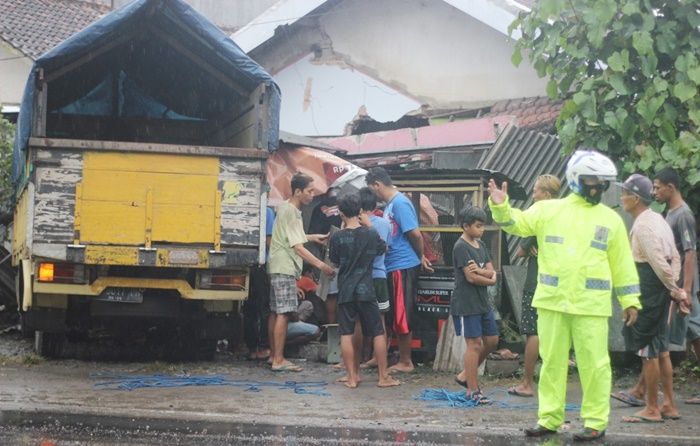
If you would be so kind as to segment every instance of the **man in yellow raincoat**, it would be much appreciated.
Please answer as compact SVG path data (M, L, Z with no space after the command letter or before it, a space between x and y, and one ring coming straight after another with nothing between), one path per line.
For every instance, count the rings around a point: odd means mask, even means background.
M525 211L511 208L508 201L506 182L499 189L492 179L489 183L489 204L495 221L507 232L522 237L536 235L539 248L538 258L539 272L538 283L532 304L538 311L538 331L542 364L539 383L538 425L525 431L527 436L539 437L555 433L564 420L569 350L573 342L583 393L581 417L584 421L584 430L574 435L574 441L594 440L604 436L610 410L611 372L608 348L608 319L612 314L611 293L613 289L624 311L624 320L628 326L635 322L640 304L639 282L624 223L618 214L600 202L602 194L617 175L617 170L610 159L595 151L576 151L567 164L566 179L572 193L563 199L538 201Z

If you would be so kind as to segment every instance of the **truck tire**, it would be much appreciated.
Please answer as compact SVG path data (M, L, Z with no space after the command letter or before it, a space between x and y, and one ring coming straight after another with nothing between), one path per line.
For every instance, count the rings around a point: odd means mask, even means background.
M35 340L34 347L37 354L43 357L53 359L60 358L65 341L65 335L62 333L52 333L36 330L35 333Z

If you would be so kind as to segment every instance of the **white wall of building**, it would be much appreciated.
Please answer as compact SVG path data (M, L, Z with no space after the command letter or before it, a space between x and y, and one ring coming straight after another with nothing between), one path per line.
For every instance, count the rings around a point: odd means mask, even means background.
M275 79L282 91L282 106L280 124L282 130L303 135L342 135L346 124L351 121L363 105L370 117L380 121L391 121L399 118L408 112L420 108L420 102L403 94L363 73L349 67L315 63L313 55L309 55L276 74Z
M351 64L377 73L384 82L404 87L408 94L434 107L474 106L490 104L500 99L544 95L546 81L538 78L534 70L525 61L518 69L510 63L514 42L509 42L508 37L442 1L414 0L345 0L319 19L321 28L332 42L333 51L348 57Z
M3 107L12 106L17 106L20 104L25 85L33 62L28 58L23 56L17 51L0 41L0 103Z

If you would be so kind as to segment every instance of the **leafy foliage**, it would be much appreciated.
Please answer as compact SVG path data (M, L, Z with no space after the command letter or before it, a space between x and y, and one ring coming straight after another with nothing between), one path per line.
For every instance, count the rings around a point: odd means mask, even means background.
M566 99L556 126L565 151L569 152L578 146L592 147L608 153L628 173L640 171L651 172L668 165L678 169L689 187L700 186L700 115L698 89L700 82L700 9L696 0L539 0L531 13L522 13L511 25L511 32L517 28L523 35L516 45L512 60L518 66L525 54L541 78L548 76L547 93L552 99Z
M12 152L15 130L12 124L0 115L0 224L10 219L12 214L12 204L13 188L11 178Z

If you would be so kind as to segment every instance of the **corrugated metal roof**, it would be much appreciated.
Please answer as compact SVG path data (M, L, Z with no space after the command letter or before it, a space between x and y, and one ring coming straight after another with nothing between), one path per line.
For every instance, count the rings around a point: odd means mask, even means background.
M504 129L490 150L485 153L479 163L478 168L500 172L518 182L528 193L527 199L523 201L513 201L513 205L522 209L528 208L532 203L531 191L538 176L544 174L553 174L562 180L561 194L563 195L567 190L564 179L568 155L562 155L561 151L562 145L558 138L552 135L523 129L511 124ZM515 263L515 254L520 238L508 235L507 242L511 262Z

